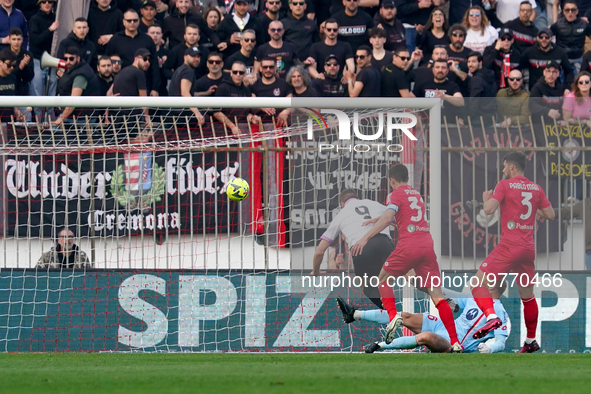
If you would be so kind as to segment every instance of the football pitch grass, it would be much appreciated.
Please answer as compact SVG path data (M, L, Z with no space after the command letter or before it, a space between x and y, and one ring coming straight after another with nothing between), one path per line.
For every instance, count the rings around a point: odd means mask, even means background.
M491 355L471 354L275 354L150 354L40 353L36 354L0 354L0 392L9 393L137 393L219 393L223 394L250 393L428 393L436 392L455 393L554 393L575 392L588 393L591 382L591 354L495 354Z

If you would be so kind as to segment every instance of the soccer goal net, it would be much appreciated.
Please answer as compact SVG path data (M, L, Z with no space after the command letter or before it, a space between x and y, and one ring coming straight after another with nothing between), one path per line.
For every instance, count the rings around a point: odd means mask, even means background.
M334 298L340 295L362 309L375 309L357 284L348 244L340 239L330 245L321 267L322 273L342 281L302 287L303 278L310 275L315 248L340 208L338 195L345 189L355 189L361 197L385 203L388 195L387 169L394 163L406 163L411 173L409 182L424 196L431 226L440 227L441 209L428 198L439 190L440 166L428 166L429 160L439 162L440 108L437 99L365 99L227 98L123 98L18 97L0 99L2 169L0 218L3 259L0 279L0 351L359 351L365 343L381 338L378 324L364 323L344 324ZM401 310L424 313L430 306L423 293L408 286L396 290ZM241 202L230 201L225 192L227 184L237 176L250 183L250 196ZM53 115L68 106L76 109L63 123ZM29 112L27 122L13 118L15 106ZM437 251L440 246L440 235L433 233Z

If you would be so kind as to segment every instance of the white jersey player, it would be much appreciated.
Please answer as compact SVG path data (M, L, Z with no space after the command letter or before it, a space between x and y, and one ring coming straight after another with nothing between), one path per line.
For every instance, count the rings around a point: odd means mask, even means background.
M380 217L386 210L385 206L377 202L365 199L359 200L355 191L350 188L341 193L340 198L341 210L321 237L321 240L315 252L312 275L319 275L324 254L333 241L337 240L341 233L345 236L347 243L352 245L359 241L374 225L362 226L365 222L373 218ZM370 239L362 254L353 258L353 262L356 275L361 276L365 275L369 278L373 276L377 278L384 262L394 249L389 233L389 229L385 228L381 233ZM364 294L378 306L382 308L378 288L363 288Z

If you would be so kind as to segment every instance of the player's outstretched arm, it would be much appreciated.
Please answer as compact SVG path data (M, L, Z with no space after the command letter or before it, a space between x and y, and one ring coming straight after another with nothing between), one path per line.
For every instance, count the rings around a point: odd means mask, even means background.
M351 252L352 256L357 256L362 254L363 248L367 243L369 239L378 234L390 225L396 214L396 212L392 209L387 209L380 217L376 224L365 234L363 238L356 243L351 247Z
M313 261L313 269L311 275L319 275L320 273L320 266L322 262L325 252L331 244L329 242L325 240L321 240L321 241L315 251Z

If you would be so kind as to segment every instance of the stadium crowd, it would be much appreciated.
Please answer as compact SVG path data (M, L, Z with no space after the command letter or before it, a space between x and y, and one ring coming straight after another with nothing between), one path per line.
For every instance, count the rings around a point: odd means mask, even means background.
M92 0L88 15L80 15L71 26L71 32L57 46L55 56L65 61L65 68L41 68L43 52L51 53L54 33L62 27L55 14L56 0L0 0L0 95L124 96L343 97L442 97L446 103L445 113L453 117L469 115L499 115L498 122L504 127L526 122L530 114L564 124L582 119L590 125L591 31L591 2L576 0L555 0L552 7L543 0L268 0L255 6L250 0L146 0ZM40 114L40 109L15 108L1 113L0 121L31 120ZM57 125L87 112L66 107L50 119ZM254 123L260 115L276 115L280 122L286 120L287 113L266 109L255 114L243 113ZM234 131L239 129L222 112L214 115ZM203 124L204 114L193 107L190 114ZM502 98L513 98L521 105L503 104ZM501 98L481 101L463 98ZM527 97L541 98L528 102Z

